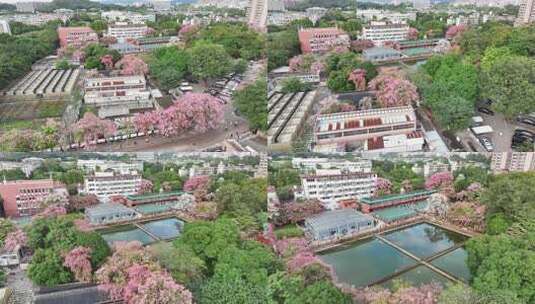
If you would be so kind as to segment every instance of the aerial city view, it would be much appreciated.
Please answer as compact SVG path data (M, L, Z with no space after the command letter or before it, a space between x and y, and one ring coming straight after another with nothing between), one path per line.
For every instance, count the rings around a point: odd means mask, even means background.
M0 0L0 304L535 304L535 0Z

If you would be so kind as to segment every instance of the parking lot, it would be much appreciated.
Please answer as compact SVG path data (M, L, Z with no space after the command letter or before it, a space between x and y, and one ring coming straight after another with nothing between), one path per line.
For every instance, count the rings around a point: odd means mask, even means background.
M482 125L489 125L494 131L493 133L485 135L486 137L490 138L494 147L494 151L501 152L505 152L512 151L511 145L512 139L515 129L523 129L535 132L535 127L513 121L507 121L502 114L496 113L493 115L488 115L480 112L476 112L476 116L481 116L483 119ZM483 146L473 133L468 129L467 129L457 134L463 144L468 151L487 152Z

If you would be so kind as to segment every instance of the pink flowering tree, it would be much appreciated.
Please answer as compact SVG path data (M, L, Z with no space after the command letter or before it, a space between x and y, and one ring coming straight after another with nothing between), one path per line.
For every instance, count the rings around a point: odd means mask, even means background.
M142 180L139 186L138 193L139 194L143 194L147 193L152 192L153 187L153 183L149 180L143 179Z
M364 91L366 88L366 70L362 69L354 69L349 75L348 80L353 82L355 86L356 91Z
M100 58L100 62L104 65L106 70L111 70L113 67L113 56L109 54L105 55Z
M10 252L14 251L18 246L22 247L26 246L28 240L26 235L21 229L17 229L7 234L4 241L4 250Z
M323 62L319 61L315 61L311 66L311 72L315 74L320 74L325 71L325 64Z
M90 112L86 112L83 117L76 123L72 127L72 132L77 139L84 142L89 145L94 143L97 139L107 137L114 135L117 131L116 125L111 120L101 119L94 114Z
M419 31L415 28L411 28L413 27L409 28L408 34L407 36L408 40L417 40L419 36Z
M47 206L44 210L39 213L35 215L35 218L52 218L67 214L67 210L65 206L63 205L57 204L54 204Z
M369 89L377 91L377 100L381 105L383 107L393 107L410 105L411 103L419 100L419 97L416 86L409 81L388 75L379 75L369 83Z
M116 63L115 67L120 70L121 75L129 76L136 75L144 75L148 74L149 70L148 66L143 60L136 56L129 54L131 55L126 55L120 60Z
M352 49L357 52L362 52L362 51L367 49L372 48L375 46L374 42L370 40L356 40L351 43L351 45Z
M428 177L425 182L425 188L429 190L439 188L450 187L453 183L453 179L454 181L453 175L449 172L438 172Z
M101 38L100 39L100 43L105 45L109 45L117 43L117 38L116 38L112 36L105 36Z
M312 66L316 60L316 58L311 54L306 54L304 55L300 55L293 57L289 60L289 66L291 71L294 72L310 72L312 67Z
M180 134L181 132L192 131L200 133L204 133L209 130L216 129L221 123L223 119L223 107L217 99L209 94L201 93L188 93L175 101L173 105L166 109L140 114L135 117L134 122L136 130L142 132L152 129L158 129L163 136L172 136Z
M357 107L351 104L346 103L342 102L336 102L325 106L324 110L321 111L322 114L332 114L336 113L349 112L356 111Z
M407 285L402 282L402 285L398 288L394 288L395 292L382 287L377 286L359 289L353 292L356 302L364 304L387 303L419 304L436 304L443 289L441 285L435 282L428 284L424 284L417 287Z
M200 188L207 188L210 182L210 177L208 176L194 176L186 181L183 188L185 191L192 192Z
M187 35L192 33L196 31L199 28L195 25L189 24L182 26L178 32L178 34L182 36L183 35Z
M106 291L112 299L122 299L128 304L154 303L163 304L181 303L188 304L192 303L192 295L187 289L173 281L169 274L159 266L145 248L138 242L133 242L125 243L115 243L113 254L100 269L96 272L96 276L100 289Z
M462 24L458 25L456 25L450 26L446 32L446 38L452 40L456 39L459 36L464 32L465 32L467 28L466 25Z
M92 278L91 253L91 248L80 246L74 248L70 251L64 256L64 266L68 268L74 275L74 276L77 281L86 283L91 282Z
M392 184L388 179L382 178L377 178L376 185L376 195L379 196L391 194L392 190Z

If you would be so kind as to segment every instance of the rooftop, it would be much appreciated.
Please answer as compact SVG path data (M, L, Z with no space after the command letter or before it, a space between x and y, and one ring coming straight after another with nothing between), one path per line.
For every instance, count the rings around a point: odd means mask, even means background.
M320 229L332 227L334 223L334 225L342 225L365 221L373 221L372 217L364 214L353 209L347 208L343 209L328 211L324 212L316 216L312 217L306 219L307 223L315 227L313 229Z
M420 191L416 191L408 193L387 195L379 197L372 197L364 198L360 199L360 202L370 205L374 205L386 203L392 201L409 199L420 196L427 196L436 193L436 191L434 190L422 190Z
M134 201L145 200L158 198L162 198L181 195L184 193L180 191L175 191L173 192L154 193L139 195L130 195L126 196L128 200Z
M88 216L95 217L109 216L110 214L125 213L130 212L134 213L135 211L134 210L123 205L118 203L103 203L90 207L88 207L85 212Z

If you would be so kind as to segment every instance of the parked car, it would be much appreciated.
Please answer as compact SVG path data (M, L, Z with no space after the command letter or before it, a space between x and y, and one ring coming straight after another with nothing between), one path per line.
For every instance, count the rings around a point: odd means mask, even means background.
M479 139L484 148L489 152L490 152L494 151L494 147L490 139L486 137L480 137Z
M493 116L494 114L495 113L491 110L485 107L478 107L477 110L479 112L489 115Z
M531 126L535 126L535 118L525 117L517 117L517 121L521 123L526 124Z

